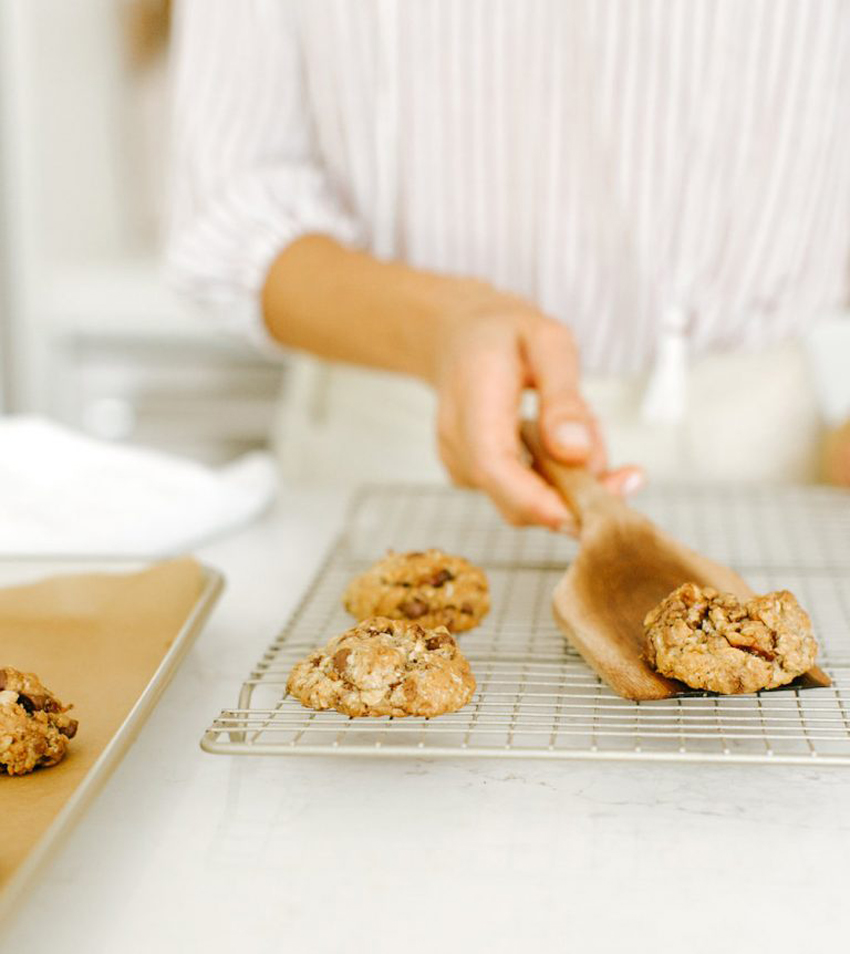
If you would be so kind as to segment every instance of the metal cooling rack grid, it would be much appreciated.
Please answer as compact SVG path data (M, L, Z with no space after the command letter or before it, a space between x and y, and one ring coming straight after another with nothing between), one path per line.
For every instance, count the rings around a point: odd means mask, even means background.
M567 645L550 614L550 592L576 548L572 541L543 531L507 528L480 496L443 488L387 487L364 490L353 509L346 533L336 546L283 633L273 643L243 685L238 708L224 710L201 739L204 749L218 753L583 758L850 764L850 496L826 489L671 485L644 494L639 506L667 530L714 558L734 565L758 592L783 587L793 590L810 612L822 647L820 662L835 680L831 688L724 697L695 694L670 700L636 703L615 696ZM484 566L492 583L493 607L480 628L459 637L479 683L473 702L460 712L431 719L350 719L337 713L308 711L284 694L287 674L297 660L352 624L339 602L346 582L389 548L411 549L438 546L461 553Z

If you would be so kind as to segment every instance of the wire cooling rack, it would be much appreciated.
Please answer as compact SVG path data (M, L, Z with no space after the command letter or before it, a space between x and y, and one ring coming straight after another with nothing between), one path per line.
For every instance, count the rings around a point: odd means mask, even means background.
M788 587L809 611L822 648L819 661L835 681L829 689L785 690L725 697L699 693L662 701L631 702L614 695L569 647L552 619L550 604L552 589L577 549L573 540L541 530L518 530L506 526L482 496L449 488L397 486L366 488L355 501L346 529L289 622L244 682L237 708L223 710L201 739L202 748L214 753L297 755L463 756L850 764L850 493L822 488L672 484L646 491L635 504L659 525L708 556L734 567L757 592ZM486 569L492 589L492 609L479 628L458 638L479 682L473 701L460 712L433 718L349 718L337 713L309 711L284 693L288 674L294 662L353 624L339 602L347 581L388 550L424 549L431 546L462 554Z

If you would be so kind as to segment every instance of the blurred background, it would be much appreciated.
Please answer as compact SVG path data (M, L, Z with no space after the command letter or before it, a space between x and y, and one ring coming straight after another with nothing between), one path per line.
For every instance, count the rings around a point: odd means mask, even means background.
M215 464L265 443L285 370L219 333L212 323L172 296L162 279L159 257L167 179L167 62L169 3L164 0L0 0L0 407L6 412L38 412L111 440L132 440Z
M5 412L37 412L105 439L143 443L214 464L266 443L278 400L287 398L287 368L220 334L212 322L193 312L170 293L162 279L159 257L167 183L167 74L169 3L164 0L0 0L0 408ZM825 416L836 423L850 412L850 320L838 314L823 321L809 342Z

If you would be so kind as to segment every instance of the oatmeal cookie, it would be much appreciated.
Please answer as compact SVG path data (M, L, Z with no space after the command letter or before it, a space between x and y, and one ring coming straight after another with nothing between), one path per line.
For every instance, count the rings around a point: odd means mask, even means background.
M721 594L709 587L702 588L687 582L674 591L646 616L644 621L646 636L646 655L650 664L665 676L679 680L694 688L729 694L753 692L786 684L813 667L818 649L809 618L792 593L784 590L750 598L745 603L730 594Z
M71 706L65 706L46 689L34 674L8 668L0 668L0 771L13 775L21 775L31 772L37 767L48 767L56 764L64 757L69 740L74 737L79 723L65 714Z
M350 583L344 595L344 607L358 619L377 616L399 619L415 620L425 627L444 626L453 633L468 630L477 625L489 610L489 588L484 572L463 558L446 554L437 548L421 552L397 553L392 551L367 571Z
M286 689L306 707L316 709L333 709L350 716L434 716L458 710L471 700L476 684L467 660L458 649L455 639L445 628L427 629L417 622L375 617L364 621L329 641L327 645L294 666Z

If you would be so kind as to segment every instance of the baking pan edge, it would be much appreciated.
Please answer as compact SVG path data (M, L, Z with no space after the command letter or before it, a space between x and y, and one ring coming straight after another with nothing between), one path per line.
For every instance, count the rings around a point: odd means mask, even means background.
M201 594L154 674L120 727L61 811L0 894L0 923L10 914L25 890L57 851L67 836L111 775L136 737L191 646L201 631L224 587L224 576L219 570L202 563L204 585Z

